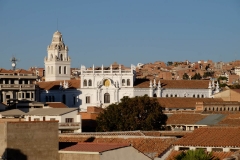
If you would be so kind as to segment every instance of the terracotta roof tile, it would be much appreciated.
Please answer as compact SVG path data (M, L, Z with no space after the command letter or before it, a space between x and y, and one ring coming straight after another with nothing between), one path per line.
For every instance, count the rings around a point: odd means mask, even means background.
M196 102L213 102L224 101L220 98L189 98L185 97L187 98L173 97L169 97L167 98L157 98L158 101L161 106L165 108L186 108L195 109Z
M235 113L237 114L230 114L226 116L223 120L218 123L218 125L231 126L240 126L240 113Z
M206 117L208 116L206 115L198 114L194 114L190 113L192 114L173 114L169 117L168 118L166 123L167 125L170 124L194 124L199 121L205 118Z
M103 143L113 143L126 144L126 143L132 146L141 152L148 156L153 154L155 158L156 157L161 156L164 152L170 148L172 144L176 141L176 138L167 138L157 137L139 136L135 137L129 136L90 136L68 134L60 134L59 137L59 142L84 142Z
M179 88L184 89L182 88L195 89L207 89L209 85L209 81L207 80L162 80L161 78L160 83L161 81L161 87L164 88ZM136 81L134 83L134 87L137 88L149 88L150 82L150 80L148 79L136 79ZM158 80L156 80L156 83L158 83Z
M240 147L240 141L239 137L240 131L240 127L202 127L200 128L195 130L191 133L187 134L182 138L175 142L175 145L188 146L203 146L208 147L206 146L219 147L225 147L230 146L234 148L235 147Z
M129 144L109 143L94 143L86 142L84 143L78 143L75 145L62 149L61 151L76 151L93 152L103 152L107 151L121 148L125 147L130 146Z
M65 103L59 102L47 102L46 105L47 103L49 107L54 108L67 108L69 107L64 104Z
M60 81L55 81L39 82L37 83L41 89L45 90L49 90L53 89L58 90L60 86L60 82L64 83L63 82L65 81L62 80ZM69 80L64 82L68 82L69 88L67 89L75 89L80 88L80 80L72 79L74 80Z

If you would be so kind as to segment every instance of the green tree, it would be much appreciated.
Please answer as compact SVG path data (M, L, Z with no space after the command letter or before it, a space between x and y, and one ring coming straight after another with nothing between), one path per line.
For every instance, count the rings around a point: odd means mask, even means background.
M168 61L167 64L167 66L169 66L173 65L173 62L172 61Z
M208 72L204 72L203 78L212 77L213 77L215 72L213 71L206 71Z
M188 74L186 72L185 74L184 72L183 77L184 80L188 80L189 78Z
M202 149L198 149L194 150L188 150L187 152L183 152L175 157L175 160L219 160L219 158L213 156L212 152L207 152Z
M120 103L118 104L112 104L107 107L102 113L100 113L96 120L97 124L97 131L121 131L144 130L159 130L163 129L163 125L165 125L167 118L167 116L162 112L162 108L159 104L156 98L150 98L146 95L144 96L137 96L133 98L124 97L122 98Z
M200 73L195 73L195 74L191 79L199 80L202 79L202 75L201 77Z

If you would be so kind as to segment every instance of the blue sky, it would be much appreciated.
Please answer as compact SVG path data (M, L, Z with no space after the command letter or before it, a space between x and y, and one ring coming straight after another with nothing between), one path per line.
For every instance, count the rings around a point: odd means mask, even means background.
M89 67L95 64L95 66L108 65L116 61L127 66L131 64L155 62L156 61L182 61L187 60L192 61L213 59L215 61L221 61L228 62L240 58L240 0L121 0L117 1L113 0L49 0L51 1L39 0L0 0L0 68L11 69L10 58L14 55L20 60L16 67L27 69L32 66L40 67L44 67L44 58L47 54L47 47L50 43L54 32L58 29L63 35L63 39L65 43L69 48L69 54L72 59L72 67L80 67L81 64Z

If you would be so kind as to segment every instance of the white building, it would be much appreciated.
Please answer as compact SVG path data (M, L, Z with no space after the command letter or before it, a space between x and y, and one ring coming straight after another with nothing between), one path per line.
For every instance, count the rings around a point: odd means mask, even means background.
M38 82L40 90L40 101L45 102L51 102L58 101L63 103L70 107L78 107L85 112L88 106L96 106L105 108L112 103L117 103L125 96L131 97L142 96L146 94L150 97L183 97L210 98L215 93L219 92L219 86L205 80L156 80L136 79L136 67L133 65L129 68L123 66L116 63L116 62L108 67L100 66L102 67L96 67L86 68L85 66L81 66L80 71L80 79L70 80L70 74L69 70L70 66L70 59L67 54L68 48L63 44L61 32L54 32L52 44L48 48L48 56L45 60L46 76L46 82ZM64 67L68 70L65 73Z
M65 80L69 80L70 78L70 68L71 60L69 56L68 55L68 47L64 44L63 40L62 35L59 31L56 31L53 35L52 41L50 45L47 48L48 55L46 56L44 60L45 66L45 79L46 81Z
M65 131L70 132L68 131L73 131L77 133L77 132L81 132L81 116L77 113L79 113L77 108L36 108L38 109L33 109L33 110L29 112L24 114L25 120L26 121L58 121L59 123L59 129L60 133Z

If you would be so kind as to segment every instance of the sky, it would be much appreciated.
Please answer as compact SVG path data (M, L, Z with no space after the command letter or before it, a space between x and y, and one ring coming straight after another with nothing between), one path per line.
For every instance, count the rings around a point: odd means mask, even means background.
M44 0L0 0L0 68L11 69L11 64L10 60L13 55L18 59L17 68L27 69L31 67L44 67L44 58L47 54L47 47L51 42L53 33L58 30L62 33L64 42L69 48L69 55L71 58L71 67L79 68L82 65L89 67L93 65L98 66L108 66L114 62L128 66L139 63L152 63L156 61L182 61L189 60L191 63L199 60L208 60L228 62L240 59L240 0L118 0L52 0L48 1Z

